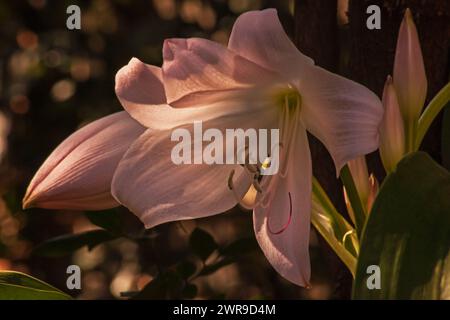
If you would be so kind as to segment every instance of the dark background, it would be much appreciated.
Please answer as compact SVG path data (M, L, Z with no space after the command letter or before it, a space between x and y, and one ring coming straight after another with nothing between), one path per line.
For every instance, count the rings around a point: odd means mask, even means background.
M282 279L270 266L254 242L251 214L235 208L226 214L210 218L163 225L144 233L140 222L123 207L101 213L118 217L128 234L145 234L151 240L121 239L99 245L90 252L86 248L55 258L42 257L33 253L33 248L44 240L64 234L79 233L96 228L83 212L33 209L22 211L21 201L28 183L43 161L62 140L84 124L121 109L114 92L114 74L134 56L149 64L161 65L161 51L163 39L173 37L204 37L226 44L234 21L239 14L248 10L276 7L287 32L303 52L315 59L317 64L362 83L380 96L386 76L392 72L397 33L405 8L410 7L413 12L422 45L429 85L429 99L449 80L450 2L446 0L372 1L299 0L295 1L235 0L104 0L82 1L38 0L0 1L0 156L0 269L13 269L31 274L83 299L119 298L121 292L137 291L163 273L177 268L180 261L192 263L198 267L202 265L189 245L189 238L194 228L199 227L211 234L221 248L242 238L247 244L245 254L234 257L230 263L208 276L200 277L191 282L197 287L196 298L212 298L341 299L350 297L351 276L322 239L314 231L311 237L312 289L299 288ZM340 185L336 178L330 157L319 143L312 138L314 174L325 187L341 211L345 212ZM440 145L441 119L437 119L422 146L440 162ZM73 292L66 289L66 266L75 263L82 268L82 290ZM378 4L382 9L382 30L368 30L365 26L367 16L366 9L369 4ZM82 30L66 30L66 8L71 4L79 4L82 14ZM381 179L383 175L377 154L369 156L369 168ZM159 298L173 297L161 288ZM213 264L219 259L213 254L206 263Z

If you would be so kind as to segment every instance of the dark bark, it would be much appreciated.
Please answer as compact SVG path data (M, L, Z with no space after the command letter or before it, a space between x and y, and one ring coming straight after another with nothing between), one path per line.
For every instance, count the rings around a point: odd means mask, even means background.
M308 56L314 59L317 64L331 71L336 71L339 57L338 52L338 29L336 28L337 20L337 0L297 0L295 8L295 26L296 30L295 37L295 42L302 52Z
M329 70L334 72L338 69L339 59L337 16L337 0L297 0L295 4L295 42L298 48L305 54L314 59L316 64ZM341 186L336 178L334 166L331 157L322 144L315 137L310 136L310 145L312 157L314 175L321 182L335 204L336 202L339 209L343 210L344 206Z
M295 42L298 48L305 54L314 59L316 64L329 70L337 72L339 64L339 47L338 45L339 31L337 27L337 1L333 0L297 0L295 4ZM316 138L309 136L314 176L319 180L331 199L341 212L345 212L345 207L342 195L342 186L336 176L333 162L329 154L323 145ZM351 289L351 276L346 268L324 240L320 237L321 250L325 255L328 262L329 269L334 278L335 287L332 297L334 299L342 299L349 298Z

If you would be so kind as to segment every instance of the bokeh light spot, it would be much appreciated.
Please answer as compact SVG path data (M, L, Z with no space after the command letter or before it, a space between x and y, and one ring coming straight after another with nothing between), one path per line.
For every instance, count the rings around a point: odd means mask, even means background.
M71 80L60 80L54 84L51 90L51 94L53 99L58 102L63 102L69 99L74 95L75 91L75 83Z

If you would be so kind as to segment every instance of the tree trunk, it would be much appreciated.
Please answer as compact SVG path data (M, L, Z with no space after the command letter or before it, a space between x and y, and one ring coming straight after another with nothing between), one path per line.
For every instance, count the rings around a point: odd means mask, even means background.
M334 72L338 71L339 61L339 48L338 43L339 31L337 27L337 0L297 0L295 4L295 42L298 48L305 54L314 59L315 63L320 66ZM329 196L340 212L345 212L345 207L342 195L342 186L336 178L335 168L332 160L329 154L325 148L316 138L309 136L314 176L319 180ZM346 268L335 254L329 247L325 240L319 237L320 241L321 250L325 255L329 265L329 269L334 278L335 287L331 298L336 299L345 299L350 297L352 279L350 274Z
M338 32L336 19L337 5L337 0L297 0L295 8L295 42L298 48L306 55L314 59L316 64L328 70L335 72L337 71L339 61ZM320 181L327 192L341 210L345 208L342 198L342 191L340 183L336 178L334 166L331 157L322 144L315 137L310 136L310 146L311 150L314 176Z

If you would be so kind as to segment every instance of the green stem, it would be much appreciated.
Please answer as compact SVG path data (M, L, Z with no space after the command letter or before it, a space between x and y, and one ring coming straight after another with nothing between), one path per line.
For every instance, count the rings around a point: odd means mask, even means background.
M317 215L312 215L311 221L316 230L318 231L332 249L345 265L355 279L357 261L357 257L346 249L345 245L340 241L336 238L330 235L327 229L323 225Z
M335 224L337 228L337 233L343 235L350 230L348 223L337 210L320 184L314 176L313 178L313 194L322 207L327 213L336 223Z
M405 150L406 154L407 154L414 151L415 143L415 134L417 127L417 120L415 119L409 123L405 123Z
M426 107L418 122L418 126L415 140L414 151L418 150L423 139L431 124L437 115L450 100L450 81L447 85L442 88Z
M313 206L311 216L311 221L315 228L322 236L337 255L340 258L350 271L354 277L355 276L357 256L358 256L359 244L358 239L352 234L356 232L354 229L336 209L318 181L313 176Z
M366 216L364 208L360 199L353 179L349 169L346 164L342 169L340 173L340 178L344 185L352 208L354 213L355 219L355 226L358 237L359 239L365 222Z

